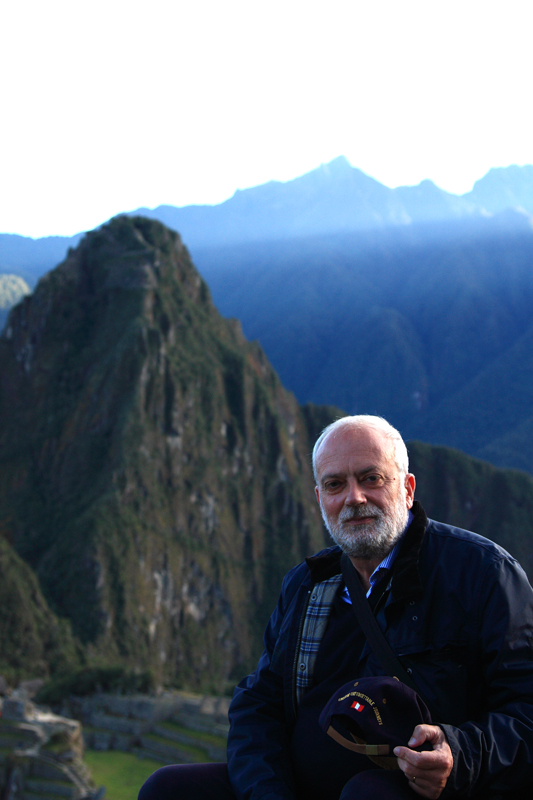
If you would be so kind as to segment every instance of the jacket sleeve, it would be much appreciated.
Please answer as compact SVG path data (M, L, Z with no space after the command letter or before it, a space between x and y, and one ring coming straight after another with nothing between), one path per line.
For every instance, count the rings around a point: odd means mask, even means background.
M479 613L480 648L482 655L480 680L485 686L486 708L480 718L458 726L441 725L453 753L454 766L442 797L453 796L469 797L485 790L517 797L516 793L533 784L533 592L521 567L511 558L503 558L497 564L493 563L481 582Z
M287 641L297 602L295 595L301 582L294 573L306 568L303 564L288 573L285 578L278 604L269 621L264 636L264 650L254 673L245 678L236 688L229 711L230 729L228 740L228 770L233 789L239 800L295 800L295 785L290 756L290 736L287 729L284 698L283 665L286 655Z

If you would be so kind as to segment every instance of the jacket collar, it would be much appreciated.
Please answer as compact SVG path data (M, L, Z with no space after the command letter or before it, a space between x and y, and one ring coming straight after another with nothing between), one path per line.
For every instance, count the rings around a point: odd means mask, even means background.
M422 591L423 587L419 570L419 564L420 552L428 524L428 520L424 510L419 502L415 501L412 508L414 518L406 532L400 546L400 551L393 567L393 578L391 590L393 600L404 599Z
M403 538L398 555L393 566L393 578L391 590L393 600L401 600L418 593L422 590L422 583L418 566L420 552L428 522L427 517L420 503L415 501L412 508L413 519ZM334 546L305 559L310 571L313 583L318 583L341 573L340 561L342 552L338 546Z

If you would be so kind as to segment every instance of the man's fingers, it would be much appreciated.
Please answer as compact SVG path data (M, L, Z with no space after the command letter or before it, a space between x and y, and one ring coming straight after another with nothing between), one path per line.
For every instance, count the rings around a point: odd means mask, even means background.
M430 800L437 800L440 796L444 788L446 782L444 777L432 771L422 771L413 768L413 766L404 762L405 769L403 771L411 789L417 794Z
M410 776L406 774L406 776L412 789L419 795L431 798L438 798L438 793L433 785L422 777L418 777L414 774Z
M431 742L433 750L418 752L408 747L399 746L395 748L394 752L398 759L398 764L408 780L411 787L416 793L431 800L437 800L442 792L453 766L453 759L450 748L442 730L436 726L426 725L418 725L408 743L413 746L419 746L425 742Z
M407 743L408 747L418 747L427 741L435 746L446 740L442 729L437 726L425 724L420 724L416 726L410 739Z
M437 750L418 752L405 747L396 747L394 753L398 758L398 760L404 762L407 769L411 766L415 769L426 770L431 770L439 767L442 762L442 754Z

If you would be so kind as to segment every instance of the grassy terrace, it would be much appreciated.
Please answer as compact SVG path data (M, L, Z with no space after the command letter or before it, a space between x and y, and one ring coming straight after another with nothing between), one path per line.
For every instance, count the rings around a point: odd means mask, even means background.
M85 760L91 771L96 786L106 786L105 800L136 800L140 787L153 772L162 766L163 762L141 757L134 753L112 750L103 751L87 749L85 753ZM142 737L146 747L150 748L150 741L179 749L185 756L189 756L191 763L206 762L216 760L207 752L212 748L219 748L224 753L226 742L225 737L207 732L195 730L172 721L161 721L154 726L157 732L145 733ZM88 726L83 727L89 731Z
M169 721L163 721L158 723L158 727L164 729L169 732L170 737L172 737L172 733L181 734L187 736L193 736L199 743L202 742L226 749L226 738L215 734L191 729L177 723Z
M180 750L193 763L200 763L208 761L208 755L204 749L188 743L176 742L162 736L150 733L143 735L142 741L146 743L147 748L151 742L164 745L167 747L173 747Z
M153 772L162 766L161 763L147 759L140 759L131 753L116 751L101 751L87 750L85 754L85 761L90 768L96 786L106 786L105 800L136 800L140 787Z

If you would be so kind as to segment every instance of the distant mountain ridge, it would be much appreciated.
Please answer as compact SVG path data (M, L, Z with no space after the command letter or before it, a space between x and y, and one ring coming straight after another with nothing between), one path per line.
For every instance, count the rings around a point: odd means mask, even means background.
M533 215L533 167L514 167L494 169L476 183L472 191L461 196L451 194L439 188L430 180L425 180L416 186L407 186L390 189L351 165L345 157L339 157L300 177L284 183L275 181L236 192L229 200L214 206L190 206L186 207L160 206L154 209L141 208L131 213L158 219L168 226L180 231L191 248L220 246L245 242L278 240L305 236L344 232L482 216L517 206Z
M428 179L415 186L388 188L349 163L345 157L340 157L288 182L273 181L236 192L231 198L217 205L193 205L181 207L162 205L152 209L142 207L128 213L159 220L179 233L190 249L279 240L317 235L457 220L474 220L509 209L520 209L528 215L533 215L533 166L494 168L476 182L472 191L460 196L442 190ZM68 247L77 246L82 234L71 237L52 236L39 239L0 233L0 273L12 272L21 276L33 287L40 276L53 267L63 258ZM512 214L508 222L512 226L517 220Z
M474 204L490 213L497 213L509 208L521 208L529 214L533 214L533 165L525 165L520 167L515 164L508 167L493 168L483 177L476 182L471 192L462 195L463 200Z

